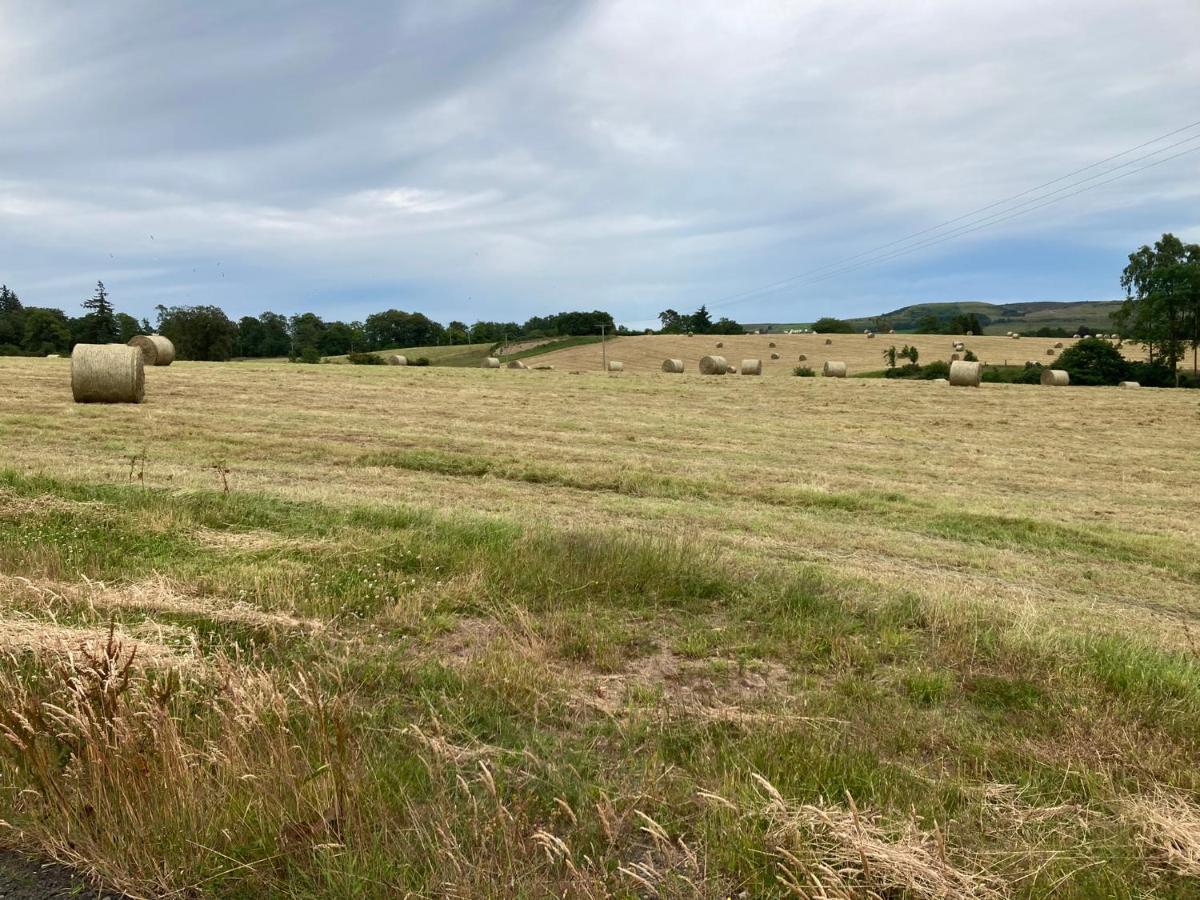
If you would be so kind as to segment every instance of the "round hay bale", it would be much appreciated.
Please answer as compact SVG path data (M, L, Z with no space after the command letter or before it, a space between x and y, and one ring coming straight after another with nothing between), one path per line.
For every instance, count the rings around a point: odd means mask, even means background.
M1140 388L1140 383L1136 381L1121 381L1118 386L1123 389Z
M60 354L46 354L48 355L44 358L51 359L57 359L61 358Z
M828 338L824 342L826 346L832 346L833 342L832 339Z
M719 349L724 347L723 342L718 342L714 345Z
M874 339L876 335L872 332L871 332L866 335L868 339Z
M132 347L136 347L142 352L144 365L155 366L168 366L175 360L175 349L172 342L164 336L156 334L150 335L137 335L129 340L128 345Z
M540 371L551 371L555 368L553 365L544 364L532 366L533 370Z
M498 358L494 357L485 357L481 362L481 368L486 369L500 369L500 362Z
M699 369L702 375L718 375L725 374L729 366L725 358L721 356L703 356L699 363Z
M1062 341L1057 341L1053 346L1054 349L1062 349L1064 345Z
M775 349L776 347L776 343L774 342L769 342L769 349Z
M1040 378L1042 386L1068 386L1070 382L1069 374L1067 371L1058 369L1044 369L1041 374Z
M895 329L889 329L888 334L891 335L897 334Z
M1011 334L1012 339L1018 339L1022 336L1018 333L1015 332Z
M141 403L144 397L144 362L141 348L117 344L96 345L90 344L79 344L74 347L71 359L71 382L73 398L78 403L94 402L111 403Z
M513 370L523 370L527 368L526 364L520 360L514 360L507 363L507 368Z
M1077 334L1072 335L1072 338L1076 340L1080 339L1080 334L1076 333Z
M845 378L847 374L847 363L839 361L826 361L823 366L822 373L823 377Z
M407 366L408 364L407 358L404 355L395 354L387 356L386 363L393 366Z
M950 361L952 362L960 360L961 356L957 353L953 353L950 357Z
M801 354L797 357L799 362L803 362L807 361L807 357L805 354Z
M608 361L608 372L619 372L623 371L623 362L617 361Z
M952 347L953 345L953 350L961 352L965 349L965 343L961 341L954 341Z
M693 336L693 332L689 331L687 332L686 333L686 337L690 338Z
M1054 349L1052 348L1047 348L1046 353L1046 355L1052 356L1056 355Z
M1007 337L1011 337L1013 336L1013 332L1011 331L1006 332L1006 334Z
M932 379L932 383L938 385L949 385L949 380L945 378Z
M960 361L951 362L949 377L949 384L957 386L966 386L979 387L981 379L981 364L977 362Z
M762 359L743 359L740 368L740 373L744 375L762 375Z
M684 372L684 364L682 359L669 359L664 360L662 364L662 371L666 373L671 373L678 374Z

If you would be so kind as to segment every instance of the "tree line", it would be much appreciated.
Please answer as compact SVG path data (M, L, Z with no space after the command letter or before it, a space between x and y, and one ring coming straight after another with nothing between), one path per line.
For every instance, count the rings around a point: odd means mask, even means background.
M672 309L663 310L658 316L661 326L660 334L679 334L686 333L732 335L745 334L743 326L726 316L714 321L704 304L697 311L689 315L679 313Z
M65 354L77 343L100 343L125 342L137 334L150 332L149 321L115 311L103 282L97 282L95 293L81 304L85 314L70 318L60 309L23 306L18 295L6 285L0 285L0 355L25 355L42 356L54 353Z
M445 344L494 343L511 340L598 334L602 327L613 333L629 333L615 327L611 313L572 311L529 318L525 323L480 321L470 325L456 320L444 325L419 312L390 309L367 316L362 322L327 321L312 311L289 316L270 311L232 321L221 308L212 305L156 306L156 323L116 311L102 282L98 282L93 296L82 302L83 314L72 318L59 309L24 306L15 291L0 285L0 355L27 355L68 354L76 343L126 342L137 333L161 333L173 341L179 359L221 361L237 358L275 358L307 359L396 348Z

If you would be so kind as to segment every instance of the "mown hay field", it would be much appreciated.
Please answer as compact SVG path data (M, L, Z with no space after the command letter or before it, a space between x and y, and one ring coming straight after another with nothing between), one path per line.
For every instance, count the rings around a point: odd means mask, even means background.
M1065 347L1074 343L1072 339L990 336L879 334L871 340L864 334L766 334L730 336L706 335L648 335L611 338L604 349L609 360L620 360L628 373L659 372L664 358L683 358L686 372L697 373L699 358L711 354L722 355L735 367L744 359L762 359L764 375L791 375L795 366L806 365L819 373L825 360L845 362L851 375L885 368L884 351L894 344L898 350L907 344L917 348L922 365L937 360L950 361L955 341L961 341L986 365L1024 365L1027 361L1045 364L1054 358L1046 353L1061 341ZM567 370L602 371L602 348L597 344L549 352L538 360ZM1126 344L1121 348L1127 358L1139 360L1146 358L1142 346ZM781 359L771 360L771 353L778 353ZM807 361L798 361L803 353Z
M548 371L184 363L147 371L144 406L73 405L67 360L0 360L6 387L0 424L0 842L48 854L139 895L178 892L217 896L865 896L1194 896L1200 871L1200 630L1200 410L1193 392L992 385L967 390L921 382Z

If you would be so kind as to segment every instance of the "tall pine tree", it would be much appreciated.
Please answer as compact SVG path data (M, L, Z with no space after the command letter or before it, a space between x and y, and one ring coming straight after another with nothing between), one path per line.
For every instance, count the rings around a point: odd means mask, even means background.
M82 303L83 308L91 311L84 317L83 342L102 344L118 342L120 338L120 330L115 318L114 310L102 281L98 281L94 295Z

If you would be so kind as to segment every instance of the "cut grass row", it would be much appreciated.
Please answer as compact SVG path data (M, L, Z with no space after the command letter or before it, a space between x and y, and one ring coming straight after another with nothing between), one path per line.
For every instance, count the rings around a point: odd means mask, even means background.
M944 840L946 865L983 889L999 878L1022 895L1127 896L1152 883L1160 896L1186 896L1192 886L1126 811L1129 799L1200 790L1200 675L1193 660L1122 635L1033 633L987 610L941 606L833 576L818 568L764 572L688 544L596 529L562 530L406 509L336 508L250 495L89 485L6 473L0 479L0 567L35 582L89 578L122 584L158 575L190 595L319 617L327 626L319 633L190 621L166 612L60 601L10 602L3 615L118 626L122 634L149 620L208 630L200 666L170 679L152 668L120 691L105 690L122 650L76 660L75 670L35 653L8 657L0 686L10 738L0 756L0 815L30 842L140 892L194 889L217 896L416 894L643 894L648 883L662 895L783 894L788 877L834 884L825 869L844 834L803 813L807 803L835 822L851 801L900 847L908 828ZM898 891L885 868L847 866L846 890Z

